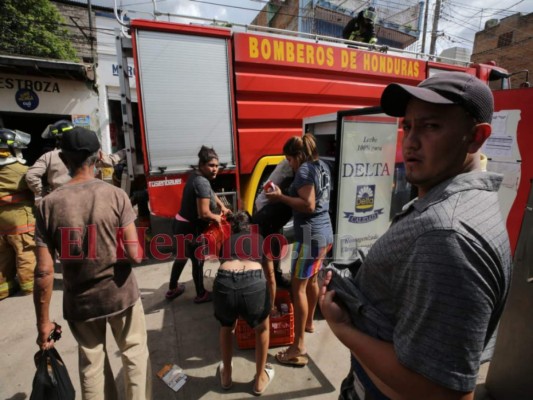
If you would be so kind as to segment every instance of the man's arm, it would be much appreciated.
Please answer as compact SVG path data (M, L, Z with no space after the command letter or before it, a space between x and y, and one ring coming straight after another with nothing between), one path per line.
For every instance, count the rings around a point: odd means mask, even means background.
M37 261L37 265L34 272L35 283L34 284L34 303L36 315L37 328L38 332L37 343L41 349L45 349L53 347L54 341L47 342L51 331L55 328L54 323L50 321L49 312L49 307L53 289L54 271L54 265L52 256L48 247L44 247L38 246L36 250Z
M473 392L465 393L451 390L435 383L415 372L403 366L398 360L392 343L379 340L365 334L353 326L346 311L333 301L335 292L326 290L333 273L328 272L321 290L319 301L322 312L334 334L354 355L363 367L374 383L384 394L393 400L414 399L451 400L473 400Z
M355 29L357 18L352 18L344 28L343 30L342 37L345 39L349 39L349 38L351 34Z
M36 160L33 166L29 168L26 174L25 179L28 186L33 193L37 196L41 197L44 195L43 192L42 178L45 175L48 168L49 160L47 160L46 153Z
M124 228L123 233L124 242L123 243L125 252L130 262L137 264L141 263L143 258L143 254L141 245L139 244L137 232L135 224L132 222Z
M120 162L125 159L126 155L126 149L122 149L112 154L108 154L102 151L99 152L99 159L96 164L96 167L100 168L104 167L108 168L113 167Z

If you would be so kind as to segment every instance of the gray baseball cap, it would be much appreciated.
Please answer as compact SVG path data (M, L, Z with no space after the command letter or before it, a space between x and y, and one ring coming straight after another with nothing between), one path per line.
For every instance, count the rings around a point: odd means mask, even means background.
M491 123L494 109L494 101L492 93L489 87L475 76L462 72L441 72L430 77L423 81L417 86L413 86L402 84L389 84L385 89L381 97L381 107L386 114L398 117L404 117L408 102L413 98L435 104L449 105L454 104L462 106L478 122Z

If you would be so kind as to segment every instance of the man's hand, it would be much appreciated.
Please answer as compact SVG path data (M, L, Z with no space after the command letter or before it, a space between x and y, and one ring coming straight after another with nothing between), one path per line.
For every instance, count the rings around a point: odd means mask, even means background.
M48 321L49 322L38 324L38 331L37 344L41 350L46 350L54 347L55 340L48 340L51 334L56 328L56 324L52 322Z
M327 321L331 328L335 331L335 326L343 324L351 325L350 317L347 311L340 306L334 301L335 291L327 289L333 275L332 271L328 271L325 278L319 293L319 301L321 313Z

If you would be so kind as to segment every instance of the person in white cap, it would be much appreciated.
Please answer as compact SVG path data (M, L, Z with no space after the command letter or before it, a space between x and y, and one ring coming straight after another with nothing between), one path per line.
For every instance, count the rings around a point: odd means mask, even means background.
M352 352L352 384L345 379L342 398L377 399L473 399L480 363L490 359L497 325L503 309L510 284L511 256L508 235L500 213L497 193L502 180L502 175L480 171L480 148L490 135L493 109L493 96L487 85L472 75L461 72L438 73L416 86L390 84L382 93L381 104L383 111L392 116L403 117L402 126L404 133L402 145L407 180L418 189L418 196L395 216L389 229L371 248L353 279L344 279L333 270L327 272L320 296L321 310L333 332Z

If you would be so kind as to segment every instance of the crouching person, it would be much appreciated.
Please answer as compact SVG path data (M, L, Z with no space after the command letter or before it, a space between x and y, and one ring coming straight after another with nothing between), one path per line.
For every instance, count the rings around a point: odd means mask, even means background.
M258 232L258 228L250 230L250 215L242 211L226 216L232 227L232 235L224 244L222 250L221 264L214 282L213 289L215 317L220 321L221 325L219 337L222 359L219 369L221 387L226 390L232 388L232 352L233 334L237 319L240 315L255 331L256 341L255 349L256 371L253 387L253 394L262 395L274 376L274 370L272 366L266 363L269 344L269 316L271 308L269 291L262 267L263 255L263 238Z
M63 298L63 313L73 335L78 343L79 357L79 372L83 399L117 398L117 391L106 348L106 330L109 326L121 353L127 399L151 399L151 370L144 313L136 280L130 263L140 263L142 256L134 223L135 215L126 192L93 177L100 144L95 132L77 127L63 134L60 157L67 166L72 176L71 180L44 198L38 209L36 234L37 256L34 299L37 321L38 336L37 343L42 350L51 347L55 344L47 339L54 326L50 319L49 308L53 288L54 266L52 255L57 251L62 265L64 289ZM119 243L118 237L124 238Z

